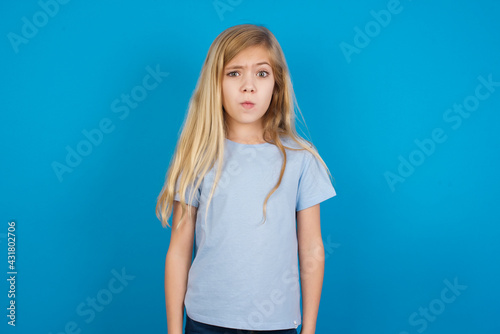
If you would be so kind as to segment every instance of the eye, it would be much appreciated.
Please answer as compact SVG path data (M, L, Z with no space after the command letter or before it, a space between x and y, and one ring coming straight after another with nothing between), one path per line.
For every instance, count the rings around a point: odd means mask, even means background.
M263 70L263 71L258 72L258 75L262 77L266 77L269 76L269 72ZM261 75L261 74L265 74L266 75Z
M236 74L239 72L235 71L233 71L228 73L227 72L227 76L232 77L237 76L232 74Z

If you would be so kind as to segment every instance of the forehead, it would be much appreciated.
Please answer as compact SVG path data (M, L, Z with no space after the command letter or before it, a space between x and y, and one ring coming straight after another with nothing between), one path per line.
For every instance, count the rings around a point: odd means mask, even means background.
M257 45L258 46L253 46L246 48L238 53L233 59L226 64L226 66L239 65L253 65L258 63L265 62L271 64L271 58L268 50L265 46Z

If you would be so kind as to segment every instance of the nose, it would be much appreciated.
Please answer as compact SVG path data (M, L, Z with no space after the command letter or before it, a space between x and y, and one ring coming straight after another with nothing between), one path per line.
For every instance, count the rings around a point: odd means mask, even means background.
M254 82L254 78L251 76L247 76L247 77L244 81L242 87L243 92L253 92L256 90Z

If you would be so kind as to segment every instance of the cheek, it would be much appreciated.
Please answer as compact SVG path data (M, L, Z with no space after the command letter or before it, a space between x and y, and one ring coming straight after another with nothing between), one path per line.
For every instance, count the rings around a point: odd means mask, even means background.
M222 86L222 100L224 101L230 97L231 95L231 85L228 83L223 81Z
M221 99L223 104L225 104L225 101L227 93L227 89L224 84L225 83L222 83L221 90Z
M267 84L265 89L267 98L270 100L273 94L275 84L273 80L272 82L271 82Z

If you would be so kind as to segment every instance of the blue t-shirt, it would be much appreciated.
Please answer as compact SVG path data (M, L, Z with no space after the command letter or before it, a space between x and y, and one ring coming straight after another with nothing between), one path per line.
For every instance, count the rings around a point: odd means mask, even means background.
M256 144L242 144L226 139L222 174L210 204L205 222L205 212L208 198L215 178L216 163L205 176L190 205L198 207L195 231L195 256L188 274L187 289L184 302L188 316L196 321L216 326L250 330L275 330L297 328L301 323L296 216L296 212L310 207L337 195L322 164L309 152L287 150L287 164L281 184L268 200L266 221L262 225L264 200L279 178L282 160L278 147L270 143ZM295 148L300 147L290 139L282 138L283 145ZM181 200L178 191L179 180L177 180L175 200ZM189 201L190 187L186 192L186 201Z

